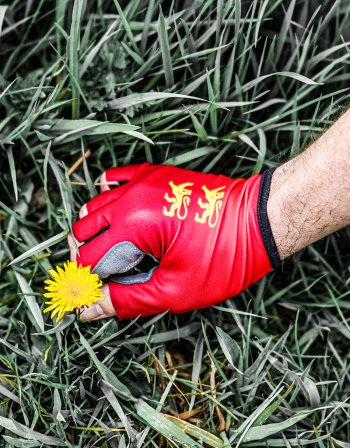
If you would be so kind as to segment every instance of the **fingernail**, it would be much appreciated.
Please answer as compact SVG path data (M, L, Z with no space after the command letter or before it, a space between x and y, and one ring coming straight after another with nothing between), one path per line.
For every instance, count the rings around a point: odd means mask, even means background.
M104 172L100 177L100 183L101 183L100 187L100 191L103 192L109 190L110 190L110 189L109 185L105 184L107 182L106 177L106 173Z
M86 308L80 316L80 320L82 321L93 320L99 318L100 318L104 315L104 311L100 305L96 303L89 306L91 307Z
M84 204L81 209L79 213L79 217L81 218L85 217L88 213L88 212L86 204Z

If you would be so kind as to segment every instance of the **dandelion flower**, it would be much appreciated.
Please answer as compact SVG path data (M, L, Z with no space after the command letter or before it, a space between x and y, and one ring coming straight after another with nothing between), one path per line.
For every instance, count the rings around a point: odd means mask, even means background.
M53 269L48 271L52 278L45 281L46 285L44 287L48 292L43 295L51 300L44 304L50 305L43 311L44 313L52 311L51 318L57 315L56 323L63 317L65 313L84 306L89 306L98 301L104 299L101 289L102 283L97 274L90 274L90 266L86 267L78 266L76 261L64 263L64 269L56 265L56 270Z

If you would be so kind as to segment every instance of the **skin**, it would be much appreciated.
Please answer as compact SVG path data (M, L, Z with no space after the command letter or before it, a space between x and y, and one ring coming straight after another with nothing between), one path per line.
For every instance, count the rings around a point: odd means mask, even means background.
M316 141L309 146L304 152L277 168L273 174L267 208L270 225L280 257L283 260L316 241L350 224L350 178L349 174L350 164L350 140L349 136L350 122L350 110L348 110ZM81 316L81 320L96 320L116 316L109 294L109 288L107 284L102 287L105 299L84 310ZM72 261L76 259L76 254L71 236L69 240ZM80 219L87 214L87 209L84 205L79 213ZM101 184L106 183L105 173L101 177ZM108 189L107 184L101 186L101 192Z
M350 108L322 135L302 153L279 167L273 174L267 208L269 220L278 251L282 260L316 241L350 224L350 178L349 174L350 164Z

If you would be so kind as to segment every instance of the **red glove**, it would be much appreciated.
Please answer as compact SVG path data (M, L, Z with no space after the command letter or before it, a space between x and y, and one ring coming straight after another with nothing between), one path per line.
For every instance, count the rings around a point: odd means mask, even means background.
M279 264L279 260L267 217L266 206L272 172L267 171L262 175L255 175L246 180L199 173L165 165L158 166L146 164L108 169L105 176L108 182L125 182L120 186L100 194L87 204L88 215L76 222L73 227L74 237L82 244L77 261L84 266L91 265L91 269L102 278L107 278L113 274L125 272L136 266L147 255L151 255L157 262L157 266L148 272L119 278L109 283L111 298L118 318L129 318L154 314L169 310L176 313L207 307L234 296L262 277Z

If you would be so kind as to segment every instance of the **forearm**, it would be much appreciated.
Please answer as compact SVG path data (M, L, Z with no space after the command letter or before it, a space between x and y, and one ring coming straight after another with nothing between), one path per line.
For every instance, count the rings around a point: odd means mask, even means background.
M339 229L350 224L350 109L322 135L322 136L301 154L277 168L273 175L267 209L269 220L279 254L282 260L310 244Z

